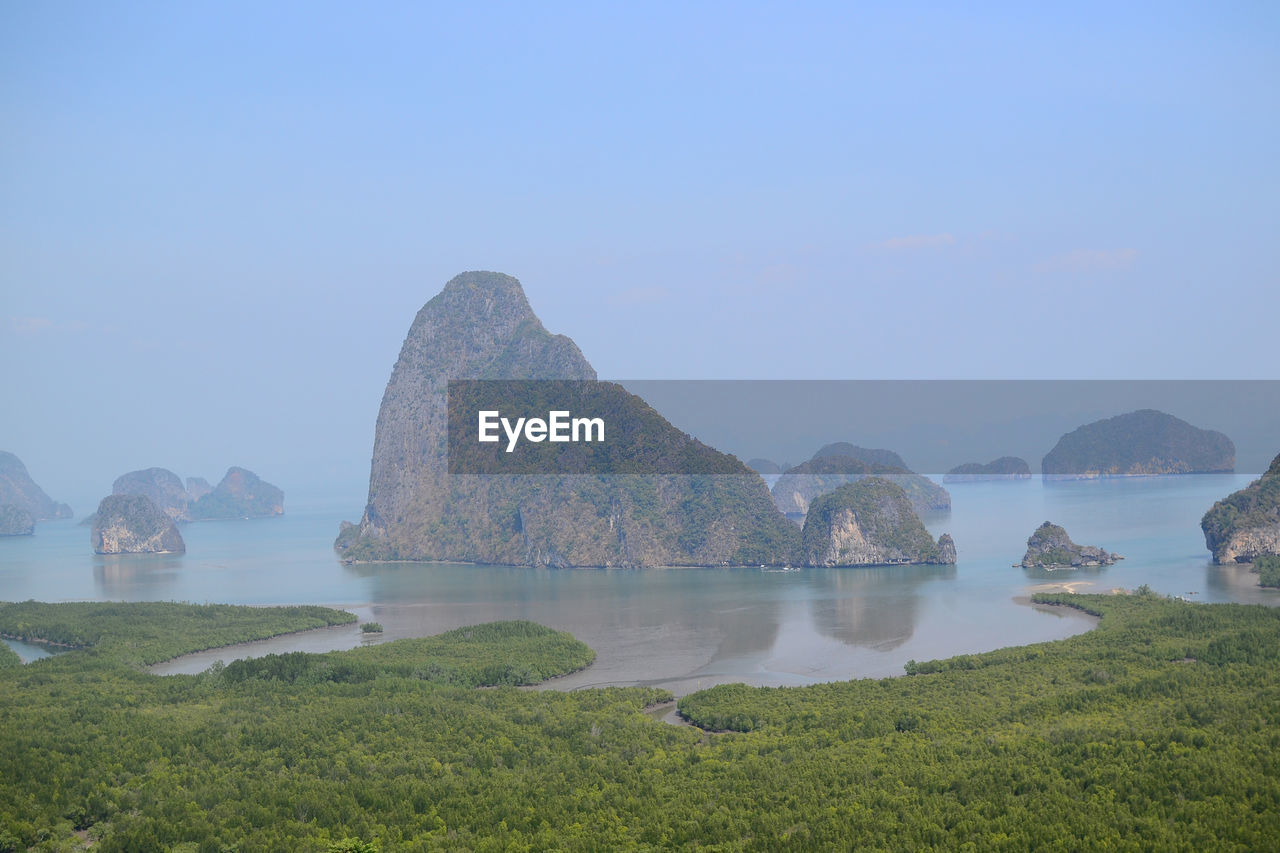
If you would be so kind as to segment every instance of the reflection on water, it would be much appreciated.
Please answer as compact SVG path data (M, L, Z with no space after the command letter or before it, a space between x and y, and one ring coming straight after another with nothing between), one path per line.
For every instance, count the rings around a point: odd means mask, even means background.
M99 599L115 599L138 600L135 596L140 592L148 596L162 597L165 587L175 587L182 565L182 556L171 554L122 554L118 555L93 555L93 566L95 585Z
M898 566L890 567L815 570L819 595L810 600L810 611L815 627L824 635L850 645L888 651L903 645L914 633L921 603L920 586L933 580L955 578L955 566Z

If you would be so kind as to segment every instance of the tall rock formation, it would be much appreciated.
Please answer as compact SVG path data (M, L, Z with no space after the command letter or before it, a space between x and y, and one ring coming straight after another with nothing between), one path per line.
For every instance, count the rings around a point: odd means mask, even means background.
M25 509L35 521L51 519L69 518L73 514L67 505L53 501L31 478L25 466L17 456L8 452L0 451L0 505L11 504Z
M385 391L377 421L366 511L357 527L344 527L334 547L347 560L446 560L517 565L582 566L704 565L787 562L797 541L796 528L776 512L761 478L734 459L695 442L653 413L660 426L657 441L683 443L685 451L711 461L717 476L548 474L476 476L448 472L447 393L450 379L546 379L595 380L595 372L571 339L549 333L534 314L517 279L495 272L468 272L455 277L419 311L407 335ZM600 393L615 396L615 411L636 411L643 403L617 386L600 385Z
M1212 551L1215 563L1252 562L1261 556L1280 555L1280 456L1277 456L1262 477L1218 502L1203 516L1201 524L1207 547Z
M806 517L802 537L802 552L804 564L815 567L856 566L895 564L954 564L956 560L955 544L948 533L935 542L916 514L905 492L899 485L879 477L867 477L815 498Z
M1220 473L1234 471L1236 446L1227 436L1217 431L1200 429L1174 416L1151 409L1145 409L1087 424L1061 437L1056 446L1042 459L1042 472L1046 480L1051 480L1200 473Z
M97 554L185 553L185 544L172 519L149 499L141 495L112 495L102 499L94 518L90 543Z
M154 467L141 470L129 472L117 478L113 483L112 494L119 495L143 495L177 522L191 520L189 495L180 478L173 472L163 468Z

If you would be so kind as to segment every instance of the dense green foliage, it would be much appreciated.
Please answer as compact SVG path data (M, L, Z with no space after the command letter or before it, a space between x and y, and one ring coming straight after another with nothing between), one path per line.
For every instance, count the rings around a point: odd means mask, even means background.
M0 602L0 635L79 648L93 647L95 655L105 655L142 665L154 664L190 652L255 640L280 634L354 622L357 618L348 612L312 605L268 608L220 604L195 604L164 602L122 603L75 602L54 604L28 601L15 603Z
M21 665L21 658L15 651L6 644L0 642L0 669Z
M321 654L295 652L234 661L225 667L222 678L233 683L256 679L294 683L360 683L382 678L406 678L465 686L530 685L584 668L594 661L594 651L570 635L525 620L476 625L425 638L404 639L380 645Z
M1267 587L1280 587L1280 556L1272 555L1265 555L1254 559L1253 568L1260 574L1259 585Z
M1206 538L1206 546L1217 555L1221 546L1229 541L1233 533L1243 529L1280 523L1280 456L1276 456L1264 475L1244 488L1215 503L1202 518L1201 526Z
M384 629L383 624L376 622L365 622L360 625L362 633L382 633Z
M1200 429L1174 416L1151 409L1144 409L1087 424L1061 437L1056 445L1042 460L1041 471L1048 478L1227 472L1234 470L1235 446L1227 436L1219 432Z
M711 849L1180 849L1276 849L1280 831L1280 611L1256 606L1202 605L1135 595L1046 598L1102 615L1098 630L1063 641L951 659L907 677L780 689L722 686L683 698L682 713L723 735L655 722L640 711L665 695L649 688L533 692L504 687L476 690L389 674L356 683L227 679L227 670L161 678L138 671L116 656L77 651L0 673L0 848L72 849L83 831L99 851L210 850L658 849L698 845ZM153 633L145 608L99 637L104 648L146 648ZM388 653L395 643L359 651Z

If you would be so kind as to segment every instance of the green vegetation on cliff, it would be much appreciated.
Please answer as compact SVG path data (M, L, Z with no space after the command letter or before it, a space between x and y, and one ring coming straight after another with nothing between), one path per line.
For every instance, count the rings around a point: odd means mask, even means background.
M1215 561L1221 563L1252 559L1261 556L1280 553L1280 456L1276 456L1264 475L1244 488L1215 503L1202 518L1201 525L1207 546L1214 554Z
M0 849L62 849L91 840L96 852L235 849L320 851L352 838L385 851L481 849L881 849L1272 849L1280 835L1280 776L1275 772L1280 722L1280 610L1256 606L1199 604L1135 595L1042 598L1102 615L1096 630L1066 640L914 665L910 677L770 689L728 685L686 696L681 712L717 734L655 722L641 711L667 694L644 688L531 692L508 687L479 690L421 679L395 662L371 680L227 678L229 667L194 676L152 677L135 666L166 630L200 643L219 630L219 620L193 611L184 626L168 620L191 605L5 605L0 622L22 617L33 631L93 618L82 607L113 613L95 647L0 671ZM519 667L540 649L533 637L502 663ZM469 641L459 636L438 653L450 655ZM275 609L243 607L270 622ZM394 643L360 651L390 655ZM150 621L169 607L164 630Z
M914 511L905 490L897 484L878 477L868 477L814 498L806 516L802 536L802 562L811 566L868 565L899 563L954 563L954 553L945 560L938 542L934 541Z

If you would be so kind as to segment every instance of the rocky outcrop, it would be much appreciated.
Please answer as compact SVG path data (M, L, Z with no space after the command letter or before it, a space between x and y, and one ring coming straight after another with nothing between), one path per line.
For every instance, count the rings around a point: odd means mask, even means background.
M1022 568L1075 568L1113 565L1120 557L1099 547L1078 545L1073 542L1063 527L1046 521L1028 539L1026 552L1021 563Z
M101 501L94 519L91 535L92 550L99 554L177 553L185 552L185 544L171 517L143 495L111 495Z
M186 480L186 489L189 501L193 503L213 491L213 487L204 477L188 477Z
M792 517L797 517L808 512L812 501L817 497L864 478L874 476L889 480L903 488L917 513L921 514L950 511L951 505L950 493L928 478L898 466L888 466L851 457L828 455L814 458L785 472L775 483L771 492L775 504L780 511Z
M11 504L25 509L35 521L53 519L70 518L72 514L71 509L67 505L53 501L31 478L25 466L17 456L8 452L0 451L0 505Z
M176 521L187 521L191 519L189 495L180 478L173 472L163 468L155 467L123 474L113 482L112 493L116 495L141 495L146 497L155 505Z
M1276 456L1263 476L1246 487L1215 503L1202 519L1201 526L1205 536L1206 546L1212 552L1215 563L1253 562L1259 556L1280 555L1280 456Z
M14 536L33 535L35 523L30 512L24 507L13 504L2 504L0 508L0 537L7 536Z
M190 509L192 520L263 518L283 515L284 491L261 479L249 470L231 466L216 488L193 503Z
M1150 409L1145 409L1084 425L1063 436L1042 461L1042 472L1046 480L1082 479L1113 477L1233 472L1235 463L1235 446L1227 436L1219 432L1200 429L1171 415Z
M571 339L549 333L533 312L517 279L494 272L469 272L454 278L416 314L384 393L375 434L368 503L358 527L341 529L334 548L347 560L443 560L541 566L625 566L755 564L789 562L798 541L798 530L775 511L762 479L732 457L721 454L684 435L651 410L654 443L678 445L684 453L711 462L719 475L700 478L675 475L470 475L449 473L447 382L462 379L546 379L595 380L595 372ZM617 386L601 383L599 393L612 400L612 411L633 412L644 403Z
M815 498L806 517L802 537L802 558L805 565L818 567L912 564L955 564L955 543L947 533L934 542L916 514L904 490L896 484L880 477L868 477Z
M952 469L944 474L943 483L1024 480L1031 479L1030 467L1026 461L1017 457L1005 456L985 464L975 463L966 463Z

